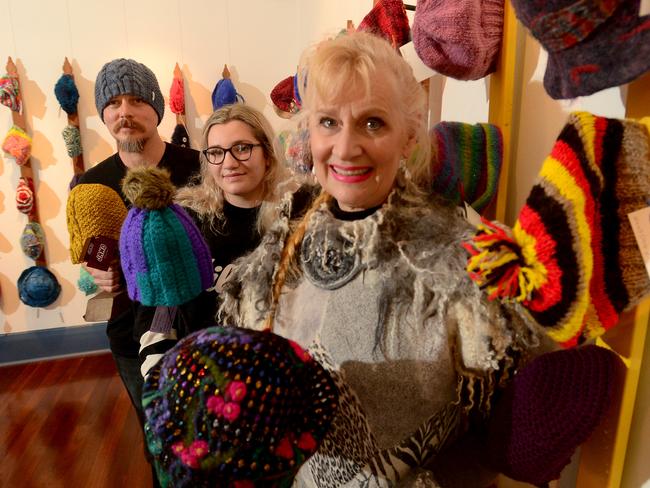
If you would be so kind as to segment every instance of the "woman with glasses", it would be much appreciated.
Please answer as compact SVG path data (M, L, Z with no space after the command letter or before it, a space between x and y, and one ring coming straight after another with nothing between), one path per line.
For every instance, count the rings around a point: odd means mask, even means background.
M179 307L173 321L173 330L170 335L147 330L140 338L142 369L144 375L176 341L194 331L214 324L214 318L223 282L228 278L233 261L251 251L259 244L261 237L274 219L277 199L283 190L287 174L274 145L274 133L269 123L258 110L243 104L232 104L218 109L207 119L202 136L201 169L198 181L178 191L175 200L188 211L201 231L211 251L214 269L214 286L190 302Z

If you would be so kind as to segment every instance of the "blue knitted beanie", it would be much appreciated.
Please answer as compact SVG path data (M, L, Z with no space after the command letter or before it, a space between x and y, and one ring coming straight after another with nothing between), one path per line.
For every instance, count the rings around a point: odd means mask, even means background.
M175 190L166 171L155 167L130 170L124 180L122 189L125 195L133 204L123 225L119 242L122 267L129 297L148 306L176 306L187 302L212 285L213 281L213 272L211 254L200 232L188 214L178 205L171 203Z

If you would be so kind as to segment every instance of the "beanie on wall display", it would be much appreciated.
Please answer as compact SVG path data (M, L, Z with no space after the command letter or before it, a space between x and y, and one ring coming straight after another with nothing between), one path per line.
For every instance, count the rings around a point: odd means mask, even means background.
M549 54L544 79L544 88L553 99L566 99L590 95L598 91L630 82L650 70L650 15L640 15L640 0L595 0L585 1L563 0L533 1L527 0L511 0L517 17Z

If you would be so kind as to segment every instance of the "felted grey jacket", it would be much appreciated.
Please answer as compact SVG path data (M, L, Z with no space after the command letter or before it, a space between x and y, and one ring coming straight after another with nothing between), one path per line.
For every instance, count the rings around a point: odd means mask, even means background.
M436 486L430 473L423 469L438 453L462 432L464 415L471 409L487 410L494 387L515 367L514 355L537 345L537 329L516 311L488 298L468 277L465 268L467 256L460 243L471 236L472 228L450 207L434 197L414 196L398 187L380 209L362 220L338 221L325 203L311 215L299 253L301 276L285 283L276 311L273 331L306 346L336 379L341 393L338 412L328 436L313 457L300 469L294 485L307 487ZM290 232L293 199L288 195L282 203L280 218L253 253L236 264L220 312L222 322L261 330L271 306L271 288L285 240Z

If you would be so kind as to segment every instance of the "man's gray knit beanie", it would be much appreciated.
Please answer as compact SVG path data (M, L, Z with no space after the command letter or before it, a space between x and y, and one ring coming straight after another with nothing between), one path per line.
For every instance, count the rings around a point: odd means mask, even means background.
M98 74L95 85L95 100L98 113L103 122L103 111L113 97L127 94L140 97L154 109L158 116L158 124L162 120L164 113L164 99L157 80L153 72L143 64L131 59L120 58L105 64Z

